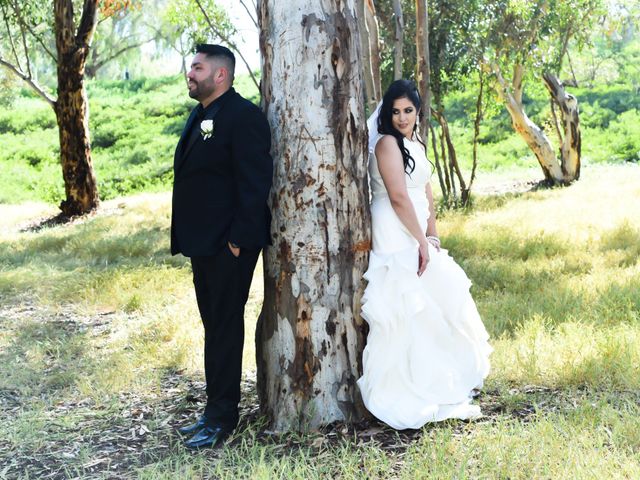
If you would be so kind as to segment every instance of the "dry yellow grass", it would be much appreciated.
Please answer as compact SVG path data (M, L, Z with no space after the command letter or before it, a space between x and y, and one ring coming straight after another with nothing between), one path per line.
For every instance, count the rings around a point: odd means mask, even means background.
M256 440L259 425L249 425L239 444L226 450L221 458L188 455L176 444L165 448L166 457L149 460L143 470L126 472L144 478L361 478L364 472L370 478L630 478L640 477L640 260L640 167L628 166L585 168L582 180L568 188L478 198L472 212L446 212L438 222L443 244L473 279L473 293L493 340L492 372L486 386L489 395L479 400L490 414L488 421L462 425L452 422L426 427L418 439L393 452L369 439L358 445L349 440L314 448L315 434L292 441L300 448L290 450L291 436L270 443ZM43 204L0 205L0 397L20 398L20 410L0 409L0 450L7 459L42 456L53 445L62 450L70 448L61 424L82 433L79 416L121 422L131 396L137 395L152 408L168 394L162 382L169 376L202 381L202 329L197 311L188 260L168 254L169 194L147 194L105 203L96 215L75 223L30 233L19 228L56 210ZM255 371L254 331L262 300L262 271L259 263L246 312L245 371ZM89 472L83 465L99 454L88 444L77 457L56 457L65 471L82 476ZM168 442L159 423L154 442ZM81 404L80 410L59 410L66 405Z

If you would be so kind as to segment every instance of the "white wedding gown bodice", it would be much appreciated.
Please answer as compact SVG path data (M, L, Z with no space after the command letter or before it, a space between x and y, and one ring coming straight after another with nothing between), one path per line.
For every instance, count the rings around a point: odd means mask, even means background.
M376 417L396 429L419 428L426 423L451 418L468 419L480 416L480 407L471 403L472 389L481 387L489 371L489 355L491 351L488 336L469 291L472 282L443 248L439 252L429 245L430 260L422 276L418 276L418 243L402 223L394 211L379 171L375 155L371 153L369 164L373 247L365 278L368 282L362 301L362 314L370 328L363 356L363 376L357 381L365 406ZM425 191L430 175L430 167L420 142L405 140L405 145L415 162L415 170L406 176L407 189L422 228L426 233L429 207Z

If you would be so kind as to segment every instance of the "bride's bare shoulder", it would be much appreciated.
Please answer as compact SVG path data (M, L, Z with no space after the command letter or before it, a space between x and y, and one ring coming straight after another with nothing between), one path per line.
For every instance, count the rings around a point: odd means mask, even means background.
M377 156L381 155L399 153L400 151L396 138L391 135L386 134L381 136L376 145L375 151Z

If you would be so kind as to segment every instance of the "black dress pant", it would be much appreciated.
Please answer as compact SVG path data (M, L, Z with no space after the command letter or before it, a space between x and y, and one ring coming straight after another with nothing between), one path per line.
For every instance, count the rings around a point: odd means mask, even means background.
M220 426L230 430L237 426L239 416L238 411L242 365L242 356L244 337L244 309L248 296L254 269L259 255L259 249L242 249L238 258L234 256L226 244L213 256L191 257L193 277L198 306L205 332L204 351L207 403L205 411L206 423L212 427Z

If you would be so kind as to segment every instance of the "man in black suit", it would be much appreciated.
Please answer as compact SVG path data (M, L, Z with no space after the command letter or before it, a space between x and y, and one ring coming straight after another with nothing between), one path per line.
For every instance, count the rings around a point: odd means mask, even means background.
M261 110L232 89L235 61L233 53L222 45L198 45L188 75L189 96L200 101L189 117L175 152L171 234L171 254L181 253L191 259L196 297L205 332L204 353L207 399L205 411L196 424L180 429L181 434L194 434L185 444L190 448L210 447L221 443L237 425L244 335L243 315L254 270L261 248L270 243L270 213L266 203L272 182L273 165L270 153L270 128Z

